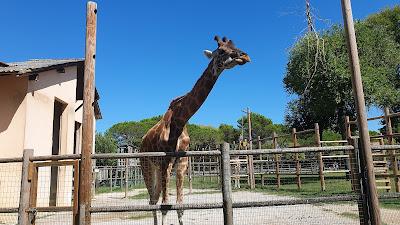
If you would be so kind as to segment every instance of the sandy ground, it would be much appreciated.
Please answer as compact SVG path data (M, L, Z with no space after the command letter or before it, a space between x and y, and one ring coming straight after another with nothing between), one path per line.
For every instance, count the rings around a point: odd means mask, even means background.
M343 224L359 224L357 205L343 202L343 204L323 204L307 205L287 206L234 209L234 224L257 225L265 224L272 225L297 224L301 225L316 224L342 225ZM110 225L114 224L118 225L145 224L153 225L153 218L151 212L137 212L133 213L104 213L92 215L92 224L97 225ZM222 208L212 210L186 210L183 217L184 224L196 225L223 224ZM124 193L106 193L97 195L92 202L93 206L115 206L138 205L148 205L148 199L140 199L124 198ZM222 201L222 195L217 191L210 190L194 189L192 194L188 195L188 190L185 190L185 203L210 203ZM290 199L291 197L271 195L255 192L241 191L233 193L233 201L237 202ZM71 224L72 213L60 213L52 214L39 214L36 223L37 225L48 224L54 225L58 224L62 225ZM382 209L382 217L385 224L392 225L400 225L400 210ZM167 213L167 224L178 224L177 214L174 210ZM128 196L133 196L144 193L146 189L138 189L128 193ZM176 199L174 191L170 197L170 203L174 203ZM161 223L161 213L158 213L158 219L160 225Z

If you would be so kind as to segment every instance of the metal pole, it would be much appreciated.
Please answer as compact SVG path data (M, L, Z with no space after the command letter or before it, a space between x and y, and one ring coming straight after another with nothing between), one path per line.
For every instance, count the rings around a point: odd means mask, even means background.
M31 149L25 149L23 153L22 171L21 178L21 189L19 202L18 219L18 224L30 224L29 219L29 215L27 211L29 209L30 195L30 187L31 189L29 174L29 168L30 162L29 158L34 155L33 154L33 150Z
M357 113L358 129L359 127L361 150L365 160L364 164L366 168L366 188L368 199L371 224L376 225L381 225L379 202L377 193L372 154L366 113L364 95L358 53L355 33L351 5L350 0L341 0L342 4L342 10L344 21L344 25L349 54L350 68L352 75L352 80L353 92Z
M232 192L231 183L231 174L230 157L229 152L230 148L229 143L224 143L222 147L221 156L222 186L223 204L224 224L227 225L233 225L233 217L232 200L231 196Z
M87 5L86 24L86 43L85 58L84 81L83 110L82 133L82 145L81 168L80 174L82 179L80 179L79 200L80 209L85 208L84 220L86 225L91 225L91 219L89 210L91 205L91 193L92 171L92 163L91 156L94 144L93 142L94 126L94 109L93 107L95 91L95 63L96 41L97 8L97 3L88 1Z

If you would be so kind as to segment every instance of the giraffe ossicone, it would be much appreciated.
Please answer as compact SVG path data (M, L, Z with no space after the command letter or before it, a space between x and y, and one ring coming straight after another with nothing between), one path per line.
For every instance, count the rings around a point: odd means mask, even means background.
M188 151L190 139L186 126L187 122L199 109L206 99L223 70L232 68L238 65L243 65L250 61L250 57L243 51L235 47L232 41L225 37L221 39L217 36L213 39L217 41L218 47L213 51L204 50L204 53L210 60L209 64L190 92L173 100L161 120L146 133L142 140L140 152L153 152ZM168 191L172 168L175 164L176 170L176 176L177 204L183 204L183 183L188 164L188 157L172 158L174 157L150 157L148 158L140 158L140 161L144 179L150 198L150 204L154 205L158 203L160 195L162 194L162 203L167 205L169 196ZM180 225L183 225L183 210L178 211L178 220ZM162 212L162 224L165 225L166 212ZM156 212L153 212L154 224L158 223Z

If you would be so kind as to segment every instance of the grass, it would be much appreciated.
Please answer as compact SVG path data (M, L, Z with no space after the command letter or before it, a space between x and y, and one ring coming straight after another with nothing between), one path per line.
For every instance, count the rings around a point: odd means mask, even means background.
M147 218L152 217L153 217L152 213L150 212L143 212L145 213L140 213L128 216L129 217L127 217L123 219L134 220L138 220Z
M357 219L357 220L359 219L359 215L355 213L347 212L342 212L344 213L340 213L339 215L347 218L353 219Z
M266 186L256 185L255 191L261 192L265 192L270 194L290 196L297 197L317 197L337 195L344 194L350 194L352 193L350 180L349 181L338 175L333 175L325 176L325 184L326 190L321 192L320 182L318 176L301 176L301 189L299 190L295 181L296 176L292 175L286 175L281 177L281 186L279 190L277 188L275 184ZM268 179L276 179L272 176L266 178L268 184Z
M220 187L218 183L218 178L217 176L213 176L211 177L203 177L193 177L192 184L193 188L196 189L220 189ZM108 193L115 192L123 192L126 190L125 189L118 186L111 189L109 186L101 186L96 188L96 194ZM144 183L140 184L134 185L129 186L129 190L140 189L145 187ZM170 183L169 188L171 189L176 187L176 181L175 177L172 177ZM187 177L186 177L184 181L184 188L189 188L189 183Z
M257 184L255 190L250 190L249 185L241 183L241 189L235 189L232 191L240 191L245 190L250 191L263 192L269 194L297 197L301 198L330 196L355 193L351 189L351 181L344 179L344 174L330 174L325 176L326 189L323 193L320 189L320 183L318 175L301 175L302 187L299 191L295 182L296 175L281 175L281 187L278 191L275 184L276 180L275 175L264 176L268 185L262 186L261 184ZM193 177L192 185L194 189L211 189L210 191L200 192L195 191L191 194L205 194L220 193L220 187L217 176L213 176L211 177ZM400 199L387 199L379 201L382 208L395 209L400 209ZM146 190L136 195L128 197L131 199L144 199L148 198L148 194ZM106 186L96 188L96 194L105 193L111 193L110 187ZM139 185L130 186L128 190L132 190L140 188L145 188L145 184L137 184ZM170 183L170 189L175 188L176 179L173 177ZM126 189L118 187L114 187L112 192L122 192ZM185 178L184 187L189 189L189 183L187 178ZM379 190L380 193L385 193L385 190ZM394 190L394 182L391 182L393 190Z
M386 199L384 200L380 200L380 205L382 208L393 209L400 209L400 199Z
M127 198L132 199L148 199L149 197L149 195L147 191L141 191L141 192L133 196L130 196Z

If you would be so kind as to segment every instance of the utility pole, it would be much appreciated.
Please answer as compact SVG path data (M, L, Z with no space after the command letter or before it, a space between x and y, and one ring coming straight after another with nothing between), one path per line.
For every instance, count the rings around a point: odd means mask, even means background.
M255 188L255 183L254 168L253 155L249 155L248 158L249 174L249 178L250 188L253 189ZM251 113L249 108L247 107L246 111L242 111L245 112L247 115L248 123L248 127L249 145L249 149L252 150L252 134L251 117Z
M361 146L360 153L362 157L360 157L363 161L365 173L363 189L366 195L368 204L368 210L370 223L373 225L380 225L381 223L379 204L376 185L370 139L367 121L365 102L361 74L354 26L351 5L350 0L341 0L345 31L349 55L350 67L352 78L352 82L353 92L357 114L357 119Z
M83 107L82 130L82 147L80 173L80 180L79 197L80 217L82 218L85 225L90 225L91 223L90 209L91 205L92 171L92 161L91 156L94 144L93 142L94 126L94 109L93 104L95 100L95 65L96 43L97 8L97 3L89 1L87 4L86 25L86 43L85 58L84 81Z

